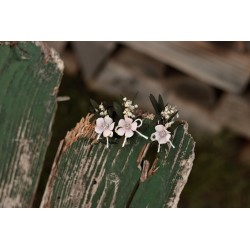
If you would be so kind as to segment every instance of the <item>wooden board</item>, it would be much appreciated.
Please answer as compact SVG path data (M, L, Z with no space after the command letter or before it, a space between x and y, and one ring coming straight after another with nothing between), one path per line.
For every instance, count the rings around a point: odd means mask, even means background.
M186 182L192 167L194 156L194 141L188 132L186 123L179 125L173 135L173 142L176 146L175 149L168 150L166 145L162 147L161 151L157 156L150 141L138 136L129 139L127 145L123 148L121 147L122 139L117 140L108 148L103 144L95 141L96 135L94 131L94 121L91 123L91 115L81 120L73 130L67 134L65 140L61 142L44 195L42 202L41 207L147 207L176 207L179 199L180 194ZM143 126L139 129L144 134L149 135L155 130L151 119L145 118ZM142 180L143 172L141 168L146 165L152 169L159 168L154 175ZM151 194L147 197L147 190ZM153 160L149 161L150 154ZM138 189L138 198L136 195ZM135 201L132 200L136 197Z
M0 143L0 207L30 207L32 203L45 157L46 150L50 140L51 134L51 129L56 109L56 96L62 75L63 67L63 63L58 56L55 51L49 49L42 43L21 42L19 43L2 43L0 46Z
M225 94L222 98L220 102L215 110L213 115L218 122L220 122L223 126L231 129L237 133L238 133L249 138L250 138L250 104L249 100L247 100L240 96L229 94Z
M250 77L250 54L238 53L234 50L219 48L215 45L205 42L122 42L126 45L130 47L178 69L209 84L229 92L236 93L242 92L245 88Z

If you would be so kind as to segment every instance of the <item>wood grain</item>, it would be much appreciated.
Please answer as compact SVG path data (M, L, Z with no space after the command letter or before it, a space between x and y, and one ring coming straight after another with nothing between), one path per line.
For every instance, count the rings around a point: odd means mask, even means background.
M2 43L0 46L0 143L0 207L30 207L36 190L46 151L51 135L51 129L56 107L56 96L62 75L63 67L63 63L58 56L55 51L48 48L42 43L21 42L19 43Z
M229 92L236 93L242 92L245 88L250 77L250 58L249 54L238 53L229 49L218 48L214 45L206 42L124 42L124 44L130 47L176 68L209 84Z

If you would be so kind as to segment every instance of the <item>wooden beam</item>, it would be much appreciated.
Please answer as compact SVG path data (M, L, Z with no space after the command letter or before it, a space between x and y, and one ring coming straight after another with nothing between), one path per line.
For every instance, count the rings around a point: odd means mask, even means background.
M126 45L130 47L178 69L209 84L229 92L236 93L242 92L245 88L250 77L250 58L249 54L238 53L229 49L219 48L216 46L207 42L122 42Z

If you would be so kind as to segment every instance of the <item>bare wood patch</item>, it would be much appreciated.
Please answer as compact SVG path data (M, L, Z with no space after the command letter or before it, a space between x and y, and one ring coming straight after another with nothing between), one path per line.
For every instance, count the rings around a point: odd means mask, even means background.
M70 146L81 137L85 137L90 139L94 139L94 126L96 126L92 123L90 121L93 116L94 115L88 114L86 117L81 119L79 123L77 123L76 127L69 132L67 134L64 140L64 146L63 151L68 150L66 149Z

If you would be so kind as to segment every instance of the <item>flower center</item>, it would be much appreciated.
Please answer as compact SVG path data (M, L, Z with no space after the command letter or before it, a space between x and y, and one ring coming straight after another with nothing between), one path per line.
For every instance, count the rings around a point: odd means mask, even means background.
M132 129L131 128L131 124L127 123L125 125L125 129L128 130Z
M168 134L164 131L162 131L159 133L161 137L164 137Z
M106 130L109 128L109 124L105 123L103 125L103 129Z

